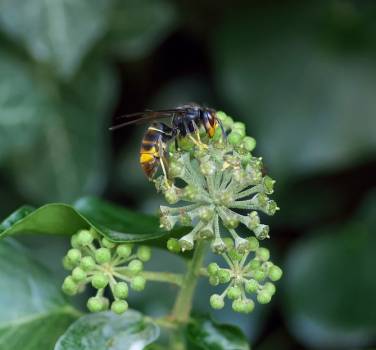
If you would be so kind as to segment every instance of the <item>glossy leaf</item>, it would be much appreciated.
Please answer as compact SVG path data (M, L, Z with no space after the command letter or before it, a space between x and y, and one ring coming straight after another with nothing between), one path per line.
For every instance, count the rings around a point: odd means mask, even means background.
M251 7L230 12L213 33L214 52L213 56L217 70L217 81L224 100L231 106L227 112L247 123L249 132L258 139L258 151L267 161L268 168L280 181L283 177L291 179L292 174L301 175L348 166L362 159L372 157L376 151L376 139L373 134L376 129L376 108L372 91L376 83L376 69L368 47L361 45L375 42L376 34L375 30L365 32L365 28L370 28L373 21L372 15L367 15L367 7L348 6L347 11L329 1L313 5L306 2L289 8L283 5L257 8ZM328 47L327 38L339 34L348 39L346 48ZM342 32L345 28L351 28L352 37ZM337 19L329 24L326 18Z
M45 205L37 209L27 206L21 208L14 212L0 224L0 237L4 237L18 234L27 233L69 235L75 234L78 230L92 226L101 234L113 241L120 242L140 242L152 240L154 244L158 244L158 240L173 235L179 236L188 230L185 228L179 228L170 232L162 230L159 226L159 221L157 217L149 215L134 212L95 198L89 197L77 201L74 206L60 203L53 203Z
M112 52L126 59L138 59L150 53L167 35L175 26L177 14L172 2L167 0L118 0L113 8L108 35L105 41L106 44Z
M186 333L189 340L196 348L204 350L249 350L250 348L246 338L239 328L229 325L220 325L207 318L196 318L187 326Z
M112 72L106 65L97 62L86 66L74 80L68 85L61 86L52 81L39 76L33 76L29 84L42 84L45 98L43 103L34 100L34 104L24 106L24 108L32 109L43 116L40 126L38 139L21 150L9 154L10 164L18 190L27 198L36 203L56 201L72 202L80 196L99 193L105 184L107 169L106 157L108 150L109 133L105 119L114 94L115 81ZM14 86L10 76L8 80L0 83L13 85L12 100L22 103L28 91L19 92L19 86ZM20 118L23 108L9 110L8 118ZM28 128L27 124L21 128Z
M290 251L285 272L285 313L292 333L303 343L310 347L321 348L333 347L338 348L370 345L376 337L376 306L374 299L376 292L376 281L373 277L376 266L376 256L374 252L376 241L372 216L358 215L357 220L342 227L334 227L314 233L311 237L300 241ZM368 214L375 215L367 204ZM376 195L373 199L373 210L374 212Z
M66 301L59 288L59 284L45 268L32 259L27 251L14 241L5 240L0 242L0 263L1 267L0 282L0 348L10 350L29 350L52 349L57 339L65 330L79 315L78 311L74 310Z
M43 119L43 106L47 103L47 99L43 92L42 86L33 80L33 76L29 65L23 60L7 52L7 48L1 48L0 51L0 149L0 161L4 161L11 152L21 152L27 150L29 144L35 142L40 135L40 131Z
M63 77L71 77L76 71L85 55L102 35L107 26L112 1L98 0L94 3L90 0L73 1L65 0L53 0L49 1L37 0L24 1L20 0L1 0L0 5L0 26L9 36L23 45L37 61L48 63Z
M143 349L149 344L155 341L159 335L159 327L151 321L138 312L129 310L122 315L118 316L111 312L103 312L84 316L71 325L64 335L60 338L55 347L55 350L122 350Z

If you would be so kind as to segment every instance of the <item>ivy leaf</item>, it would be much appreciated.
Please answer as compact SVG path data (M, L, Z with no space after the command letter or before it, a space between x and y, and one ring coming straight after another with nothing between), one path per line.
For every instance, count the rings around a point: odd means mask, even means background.
M150 53L167 35L175 26L177 14L172 2L165 0L122 0L117 2L113 9L108 35L105 41L111 51L127 59L138 59Z
M89 0L74 1L64 0L52 0L48 1L38 0L25 1L21 0L1 0L0 5L0 28L12 38L23 45L37 61L48 63L57 70L58 74L65 78L71 78L78 68L82 59L95 43L103 34L107 27L112 1L102 0L93 1Z
M64 335L63 334L56 344L54 350L120 350L143 349L149 344L155 341L159 336L159 327L148 318L144 317L141 313L129 309L127 312L120 316L110 312L104 312L87 315L81 318L71 325Z
M271 9L239 8L237 13L229 13L213 33L213 56L217 70L217 82L224 100L233 107L233 113L247 121L249 129L258 140L259 150L267 160L269 170L278 178L291 178L291 174L299 175L332 170L339 167L346 167L362 159L370 158L376 153L376 139L373 134L376 129L376 107L372 91L376 83L376 71L371 50L376 37L376 32L368 29L373 21L372 13L366 14L373 9L350 6L346 14L330 2L321 2L313 6L307 3L286 9L282 4ZM327 38L336 35L346 39L346 49L328 46ZM351 27L352 39L350 34L341 31ZM337 20L326 23L328 18ZM364 47L364 42L370 46Z
M188 228L178 228L171 231L162 230L159 226L159 221L156 216L148 215L134 212L95 198L87 197L77 201L74 206L60 203L53 203L45 205L37 209L29 206L22 207L14 212L0 224L0 238L18 234L29 233L60 235L65 235L69 236L84 228L93 227L102 235L112 241L119 242L137 242L152 241L152 244L165 247L165 238L172 236L180 236L187 232Z
M22 105L29 91L25 88L20 91L18 86L14 86L11 77L6 81L2 81L1 84L13 86L13 91L9 99L24 107L5 110L5 118L14 119L21 118L24 109L31 109L36 113L40 113L44 117L40 120L38 138L31 144L21 150L14 151L9 156L9 165L14 174L14 179L19 191L26 197L37 203L56 201L72 202L80 195L86 195L99 193L105 184L107 173L106 156L109 145L109 134L105 119L110 105L114 96L115 78L111 69L100 62L93 62L85 67L70 84L61 86L52 81L41 76L31 76L27 86L40 85L45 97L44 103L35 100L33 104ZM17 70L18 65L14 62L13 69ZM25 124L21 129L29 127Z
M186 331L187 338L196 348L204 350L249 350L250 348L246 338L240 329L231 325L224 325L218 324L207 318L199 317L201 318L194 318L191 323L187 326Z
M10 350L30 350L51 349L58 338L73 321L79 316L79 312L69 305L57 286L58 284L47 270L29 256L29 252L14 241L4 240L0 242L0 264L1 268L0 281L0 348Z
M310 238L306 238L297 243L290 251L285 269L285 314L292 333L304 344L309 347L320 348L334 347L338 348L349 347L356 348L372 344L376 336L376 306L374 299L376 292L376 281L373 277L376 266L376 257L374 251L376 244L376 238L374 231L376 192L367 202L367 208L363 215L358 214L355 220L342 227L332 227L313 234Z

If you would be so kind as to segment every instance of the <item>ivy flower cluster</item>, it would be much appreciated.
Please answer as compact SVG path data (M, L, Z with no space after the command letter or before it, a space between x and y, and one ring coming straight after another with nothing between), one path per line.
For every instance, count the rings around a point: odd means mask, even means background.
M215 264L209 265L208 272L211 284L229 283L222 295L214 294L210 299L212 307L218 309L223 308L225 296L233 300L233 310L240 312L252 312L255 303L246 296L250 293L255 293L259 303L268 303L275 291L274 282L282 276L282 270L269 261L269 250L259 247L258 241L269 237L269 226L261 222L259 213L274 215L279 208L274 200L268 197L273 193L275 180L264 174L262 159L251 154L257 144L254 139L246 135L245 124L234 121L223 112L217 112L217 116L227 136L223 136L223 131L219 126L214 137L210 139L204 134L190 135L178 143L178 147L171 145L167 164L168 174L160 176L155 182L157 189L163 193L167 202L172 206L160 206L160 226L170 231L175 225L193 226L190 232L179 239L171 238L167 244L169 250L176 252L194 249L195 243L201 240L209 240L213 252L222 255L229 267L224 269ZM241 228L254 234L243 237L239 234ZM250 254L254 255L248 263L247 260Z
M269 250L265 248L259 247L259 242L254 236L248 239L248 246L246 252L240 254L235 248L232 240L226 239L227 252L221 254L229 268L221 268L215 263L208 264L207 272L210 284L214 286L221 284L227 284L227 286L221 294L213 294L210 298L210 304L215 309L222 309L225 304L225 298L232 300L232 307L234 311L242 313L251 313L256 305L250 295L255 294L257 301L261 304L265 304L269 303L276 290L275 286L272 282L278 281L282 276L282 270L269 260L270 256Z
M86 285L89 284L96 290L96 295L88 299L87 304L88 309L92 312L106 311L109 307L114 312L118 314L125 312L128 308L128 304L126 300L129 292L129 288L135 291L142 291L145 287L146 280L142 275L143 267L143 263L149 260L151 256L150 248L146 246L139 246L136 251L131 244L116 244L101 236L93 229L88 230L81 230L71 237L71 248L63 259L63 264L66 269L71 271L71 274L65 278L61 289L68 295L74 295L84 290ZM106 297L105 292L106 288L110 290L113 300L110 306L110 299Z
M269 238L269 226L260 222L259 211L272 216L279 209L275 201L270 199L268 195L272 194L275 181L268 176L263 176L263 166L261 158L254 157L251 153L255 146L254 139L245 135L245 127L243 123L233 122L231 118L220 112L218 116L225 128L231 130L226 140L222 137L220 127L213 139L206 142L191 143L192 147L189 153L186 149L172 149L171 155L168 161L168 179L162 176L156 180L157 188L162 191L168 203L174 205L182 200L191 204L180 206L160 206L161 226L169 231L177 224L189 226L193 226L192 231L179 239L178 243L170 241L169 246L173 249L192 250L196 241L202 239L210 239L213 252L222 253L227 249L222 237L221 226L225 228L235 242L236 249L244 251L248 242L236 232L241 223L259 239Z

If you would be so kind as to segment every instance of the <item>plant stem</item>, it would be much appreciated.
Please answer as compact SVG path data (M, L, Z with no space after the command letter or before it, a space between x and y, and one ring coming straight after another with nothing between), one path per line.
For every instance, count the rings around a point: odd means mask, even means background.
M197 280L200 275L200 270L203 262L205 250L205 242L199 241L195 249L193 257L188 266L187 272L184 276L182 285L180 290L177 296L172 312L171 318L176 321L182 323L187 323L191 312L194 293L197 284Z
M142 276L147 280L149 281L160 282L164 282L174 284L180 286L182 285L183 281L183 275L174 273L166 272L144 271L143 271L139 274ZM122 276L125 278L131 278L133 273L129 272L129 271L128 267L117 267L119 268L115 268L115 270L114 275L118 277Z

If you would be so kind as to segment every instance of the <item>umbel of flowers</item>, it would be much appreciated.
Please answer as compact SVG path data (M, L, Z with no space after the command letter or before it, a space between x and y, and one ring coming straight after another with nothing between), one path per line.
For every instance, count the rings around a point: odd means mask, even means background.
M208 272L211 284L229 283L222 295L214 294L210 300L213 308L222 308L225 296L233 300L233 310L240 312L251 312L255 304L246 295L255 292L260 303L268 303L275 291L274 285L268 280L275 281L281 277L282 270L269 261L269 250L259 247L258 241L269 237L269 227L261 222L259 213L274 215L279 208L274 200L268 198L272 194L275 181L264 173L262 159L251 154L256 144L254 139L246 135L245 124L234 121L223 112L218 112L217 116L228 137L224 137L220 127L217 128L215 136L210 140L204 132L198 135L190 135L178 143L178 147L174 144L170 144L170 154L167 161L168 176L162 175L155 181L157 189L161 191L170 206L160 206L160 223L163 228L170 230L176 225L184 225L193 227L190 232L179 239L169 239L167 248L176 252L194 249L196 241L208 240L214 253L222 255L229 269L221 269L215 264L209 265ZM240 235L240 230L247 233Z

